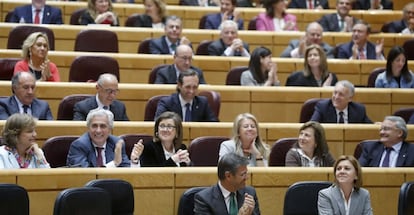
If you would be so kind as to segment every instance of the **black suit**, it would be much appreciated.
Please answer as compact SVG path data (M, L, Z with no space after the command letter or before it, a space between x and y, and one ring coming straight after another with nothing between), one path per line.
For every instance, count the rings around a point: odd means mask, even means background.
M358 10L367 10L371 8L371 1L369 0L357 0L354 4L353 9ZM386 0L381 0L381 4L383 7L383 9L393 9L393 2Z
M61 9L47 5L45 5L43 9L43 18L41 22L41 24L63 24L62 15ZM34 22L32 17L33 13L32 9L32 5L30 4L31 5L26 5L18 7L15 8L12 15L10 19L10 23L11 22L17 23L21 21L21 18L26 23L32 23Z
M227 48L227 47L224 43L222 39L220 39L211 43L208 47L208 52L210 56L224 56L224 52ZM249 53L249 48L247 43L243 42L243 46ZM234 56L241 56L242 53L240 52L234 52Z
M212 111L209 105L207 98L200 96L195 96L192 103L191 112L191 121L196 122L216 122L218 121L217 117ZM169 111L177 113L183 120L182 107L179 98L179 93L174 93L167 97L162 98L158 103L156 112L155 117L156 118L164 112Z
M152 28L152 18L149 16L145 14L141 14L137 16L136 17L134 24L133 22L133 27L147 27Z
M371 142L367 142L362 145L362 153L359 159L360 164L364 167L379 167L382 155L384 150L385 150L384 146L381 142L377 141L373 141ZM397 160L396 167L414 167L414 144L409 143L404 141L402 144Z
M331 99L325 99L320 101L315 105L315 109L310 121L317 121L321 123L337 123L337 115L335 107L334 107ZM364 108L366 107L361 104L354 102L349 102L348 107L348 123L372 123L372 122L366 114L366 109Z
M307 7L307 1L303 0L291 0L291 1L288 6L288 8L301 8L306 9ZM320 4L323 8L324 9L329 9L329 2L326 0L314 0L313 2L314 8L318 7Z
M156 80L155 78L154 84L177 84L177 73L173 63L172 65L167 66L159 70L156 75ZM198 68L191 66L190 68L194 70L198 73L199 81L200 84L206 84L206 82L204 79L203 72Z
M167 161L165 158L165 153L163 148L161 142L154 142L150 142L144 143L144 149L141 156L140 157L140 165L143 167L177 167L176 163L170 158ZM181 146L180 147L175 149L176 153L179 149L186 150L186 145L182 144L181 144ZM188 166L183 161L180 165L181 166Z
M74 109L74 120L86 120L86 118L90 110L95 109L99 106L98 105L96 101L96 96L91 96L91 97L79 102L75 104ZM115 99L109 107L109 109L114 115L114 120L117 121L129 121L126 111L125 105L121 102Z
M298 71L293 73L287 78L286 85L287 86L298 86L315 87L319 87L319 86L316 80L313 75L312 75L305 77L304 72L302 71ZM331 86L334 86L337 82L338 81L335 73L329 73L332 75L332 79ZM322 85L324 81L325 83L326 78L323 80L322 81Z
M407 29L407 23L402 19L403 20L399 20L391 22L391 23L388 28L388 32L391 33L401 33L406 27Z
M337 13L333 13L335 14L327 14L323 16L322 17L318 22L322 27L324 32L340 32L341 30L339 26L339 22L338 18ZM353 17L353 23L357 23L357 19Z
M45 101L38 99L34 98L31 105L32 116L40 120L53 120L53 117L48 103ZM20 113L20 108L18 107L18 103L13 95L9 97L3 98L0 99L0 120L5 120L10 116L16 113Z

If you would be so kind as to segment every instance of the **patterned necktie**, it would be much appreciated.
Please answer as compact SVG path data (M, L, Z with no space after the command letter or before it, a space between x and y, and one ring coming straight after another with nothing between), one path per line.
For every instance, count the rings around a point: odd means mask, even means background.
M191 121L191 114L190 103L186 103L185 106L186 107L185 114L185 121L187 122Z
M344 122L344 117L343 116L344 114L341 110L339 113L339 118L338 122L339 124L343 124Z
M364 49L359 49L359 59L366 59L366 57L364 53Z
M40 10L38 9L35 10L35 15L34 24L40 24Z
M97 153L96 166L99 167L103 167L104 165L103 166L103 161L102 152L103 148L99 147L96 147Z
M236 202L235 193L233 192L231 193L230 194L230 198L229 211L229 215L237 215L238 213L237 200Z
M389 167L390 165L389 166L390 161L390 157L391 151L394 149L391 147L387 147L385 148L386 154L382 163L381 167Z

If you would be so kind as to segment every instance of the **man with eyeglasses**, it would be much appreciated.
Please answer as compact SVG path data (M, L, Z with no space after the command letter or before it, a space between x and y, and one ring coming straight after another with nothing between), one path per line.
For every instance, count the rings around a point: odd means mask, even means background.
M401 20L397 20L390 23L388 27L388 32L391 33L400 33L406 28L409 26L408 22L410 18L414 18L414 2L409 2L411 3L406 4L403 9L403 16Z
M398 116L386 116L384 120L381 125L379 133L380 139L377 141L373 141L363 142L361 146L362 150L362 153L359 159L361 166L366 167L414 167L414 144L405 141L408 134L408 130L404 119Z
M177 92L170 95L170 96L162 98L158 103L157 109L155 115L155 119L163 113L167 111L175 112L181 117L183 121L204 122L216 122L218 121L217 117L212 111L209 105L207 98L202 96L197 96L198 93L199 79L196 72L190 69L181 73L180 74L177 83Z
M337 13L324 15L318 22L320 23L323 28L324 33L325 32L351 32L352 30L353 24L356 23L357 19L349 15L352 8L352 0L336 0L336 7Z
M54 120L48 103L35 97L36 83L36 79L34 75L30 72L20 72L12 77L11 82L13 95L9 97L3 98L0 99L0 120L6 120L10 116L16 113L25 113L31 115L36 118L40 120Z
M191 66L192 62L193 52L190 46L186 45L179 45L176 50L174 54L174 64L166 66L162 68L157 72L156 77L154 84L177 84L177 79L179 74L190 69L196 71L199 79L199 84L206 84L206 81L204 79L203 73L201 69Z
M96 86L97 93L96 95L79 102L75 104L74 109L74 120L86 120L86 116L88 115L89 111L97 108L100 109L105 109L111 111L114 115L114 120L119 121L129 121L126 111L125 105L120 101L116 100L116 97L119 92L118 85L118 81L116 76L112 74L108 73L104 73L99 76Z
M237 56L250 57L248 44L242 41L238 36L237 23L231 20L226 20L221 23L219 27L220 33L220 39L212 42L208 47L208 54L211 56Z

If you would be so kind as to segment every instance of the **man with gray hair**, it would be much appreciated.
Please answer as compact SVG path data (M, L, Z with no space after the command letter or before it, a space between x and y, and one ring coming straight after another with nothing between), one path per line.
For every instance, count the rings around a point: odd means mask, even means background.
M311 118L311 121L316 121L322 123L372 123L368 116L367 117L365 106L362 104L352 101L355 92L354 85L350 82L346 80L342 80L337 82L334 89L333 94L331 99L324 99L318 102L315 106L314 112Z
M208 51L209 55L214 56L239 56L250 57L248 44L244 42L239 38L238 39L238 34L237 23L231 20L226 20L221 23L219 27L220 33L220 39L213 42L208 46Z
M397 116L386 116L383 122L382 122L379 134L380 138L378 141L370 141L362 143L362 153L359 159L361 166L366 167L414 167L414 144L405 141L408 133L408 130L405 121L401 117Z
M90 111L86 118L88 131L86 132L72 143L69 150L67 158L67 166L72 167L126 167L130 167L130 161L126 153L125 145L123 140L111 134L112 134L114 115L108 110L98 108Z
M113 113L115 121L129 121L126 111L125 105L120 101L116 100L116 97L119 92L118 85L118 81L116 76L112 74L108 73L104 73L99 76L96 86L97 93L96 95L79 102L75 104L74 109L74 120L85 120L90 110L98 108L103 109L109 110Z
M410 2L404 6L403 11L403 16L401 20L392 21L389 25L388 28L388 32L391 33L400 33L406 28L409 26L409 20L412 18L414 18L414 2Z

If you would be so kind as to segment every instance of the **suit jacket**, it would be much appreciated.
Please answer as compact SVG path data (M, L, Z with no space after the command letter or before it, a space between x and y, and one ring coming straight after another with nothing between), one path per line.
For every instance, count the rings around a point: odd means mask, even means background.
M200 6L198 2L198 0L180 0L179 3L179 5L197 6ZM208 6L218 6L213 2L215 1L210 0L208 1L207 2Z
M256 30L267 31L275 31L273 20L273 17L270 17L265 14L267 13L259 13L259 14L256 19ZM298 31L297 23L297 19L295 15L290 14L286 14L283 19L284 19L285 22L289 22L288 21L295 23L295 27L294 30Z
M325 99L320 101L315 105L315 109L310 121L317 121L321 123L337 123L337 116L335 107L334 107L331 99ZM365 106L359 103L353 102L349 102L348 107L348 123L372 123L372 122L366 114L366 111Z
M220 188L218 184L217 184L210 187L206 188L199 192L195 194L194 201L194 215L223 215L228 214L227 207L223 196ZM260 215L259 202L254 188L249 186L244 187L244 188L237 190L236 194L237 198L237 203L239 210L244 202L244 194L247 193L253 196L255 201L255 207L252 214L255 215Z
M63 24L62 15L61 9L47 5L44 6L43 18L41 22L41 24ZM23 18L26 24L27 23L33 23L32 12L32 5L30 4L31 5L26 5L18 7L15 8L12 15L10 19L10 22L19 23L21 18Z
M218 39L220 40L213 41L208 47L208 52L210 56L224 56L224 52L227 48L227 47L224 43L222 39ZM243 42L243 46L249 53L249 47L247 43ZM239 52L234 52L234 55L232 56L241 56L241 53Z
M384 145L379 141L373 141L369 142L365 142L362 146L362 153L359 159L361 166L366 167L379 167L381 159L384 150ZM396 167L414 167L414 144L403 141L396 163Z
M292 57L291 54L291 53L294 49L298 48L300 44L300 40L294 39L289 42L288 46L282 53L280 57L285 57L287 58ZM334 50L329 44L322 42L324 43L320 44L321 47L324 51L328 59L329 58L334 58L333 50Z
M307 8L306 3L308 1L300 0L293 0L289 3L288 8L301 8L305 9ZM313 4L315 8L319 6L320 4L323 8L324 9L329 9L329 2L326 0L317 0L312 2L315 4Z
M313 75L306 77L304 75L303 71L298 71L293 73L287 78L286 85L287 86L298 86L315 87L319 87L319 86L316 80ZM335 73L330 72L331 75L332 73L332 79L331 86L334 86L338 80ZM326 79L325 79L321 82L323 83Z
M144 149L141 156L140 157L140 163L141 167L177 167L176 163L170 158L167 161L165 158L165 153L163 148L161 142L151 142L153 141L144 143ZM180 149L182 150L186 150L187 149L186 145L182 144L179 148L175 148L176 152ZM187 166L187 164L183 162L179 164L181 165L179 166Z
M92 17L88 10L87 10L80 16L79 21L80 25L96 24L95 22L95 18ZM112 23L109 25L114 26L120 26L120 24L118 16L116 16L117 22L117 24Z
M98 105L96 101L96 96L91 96L91 97L76 103L74 107L74 120L82 120L82 121L86 120L86 118L90 110L95 109L99 106ZM114 120L117 121L129 121L126 111L125 105L121 102L115 99L109 107L109 109L114 115Z
M147 27L152 28L152 18L149 16L145 14L139 14L141 15L137 16L135 22L133 24L134 27ZM164 20L163 21L164 23Z
M346 215L345 208L344 199L340 190L339 186L335 185L330 186L330 187L320 190L318 196L318 209L319 215ZM361 187L358 191L353 191L351 195L351 200L349 210L349 214L358 215L373 215L371 204L369 191Z
M32 116L40 120L53 120L53 117L48 103L45 101L38 99L34 98L31 105ZM5 120L10 116L15 113L20 113L19 110L18 104L14 96L9 96L11 97L4 98L0 98L0 120Z
M414 115L413 113L407 123L408 124L414 124Z
M173 64L159 70L156 75L156 80L155 78L154 84L176 84L177 82L177 74L174 64ZM190 68L194 70L198 73L199 81L200 84L206 84L206 82L204 79L203 72L198 68L191 66Z
M217 117L212 111L209 105L207 98L200 96L195 96L192 103L191 112L191 118L193 122L216 122L218 121ZM180 102L178 93L174 93L167 97L162 98L158 103L156 112L155 117L156 118L164 112L169 111L177 113L183 119L181 103Z
M218 29L222 21L222 17L221 13L214 13L216 14L211 14L207 16L205 24L205 29ZM238 23L238 28L239 30L243 30L243 20L239 18L237 21Z
M352 47L354 44L354 42L352 40L351 42L345 43L339 46L338 51L337 58L342 59L348 59L352 57ZM375 50L375 45L372 43L368 41L367 40L366 51L366 59L377 59L376 53Z
M152 54L173 54L171 53L170 52L169 47L166 41L166 37L165 35L155 39L150 40L149 47L151 55ZM176 46L180 45L180 39L178 41L178 45ZM191 43L190 46L191 48Z
M388 32L391 33L401 33L406 27L407 29L407 23L402 19L400 20L399 20L391 22L388 28Z
M97 167L96 161L97 157L96 156L95 148L92 142L88 132L86 132L72 143L69 150L67 157L67 166L72 167ZM106 164L114 160L114 152L116 144L120 138L109 134L106 145L105 152ZM130 162L127 155L126 156L125 144L123 144L122 151L122 161L119 167L130 167Z
M332 13L334 14L327 14L321 17L322 18L318 21L323 28L323 31L326 32L340 32L341 30L338 23L339 23L337 13ZM357 20L354 16L353 18L353 23L356 23L357 21Z
M352 8L352 9L357 10L367 10L371 8L371 1L365 0L357 0ZM381 0L381 4L383 7L383 9L393 9L393 2L391 1L385 0Z

